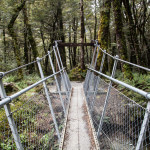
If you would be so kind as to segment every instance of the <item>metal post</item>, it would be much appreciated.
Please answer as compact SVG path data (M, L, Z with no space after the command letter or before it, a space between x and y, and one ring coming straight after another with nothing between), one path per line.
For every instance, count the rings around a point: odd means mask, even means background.
M68 85L66 80L65 80L63 75L61 71L60 73L61 77L63 81L66 91L67 98L69 99L69 95L68 91L69 91ZM56 54L55 46L53 46L53 48L55 55L58 66L59 70L61 70L60 63L58 59L57 52ZM62 67L62 69L63 69L63 68Z
M56 75L54 75L55 80L58 91L62 105L64 113L65 114L66 114L65 107L61 93L60 89ZM55 74L55 70L54 67L50 54L49 50L48 52L48 55L50 62L53 73L54 74Z
M92 72L90 72L88 80L89 80L87 83L87 88L86 89L87 93L86 91L87 100L87 102L89 97L90 83L93 81L94 77L94 73ZM94 62L94 70L96 66L96 65L99 52L99 47L98 50L96 54L96 58Z
M109 99L109 97L112 85L112 81L110 81L107 93L105 100L105 102L102 114L99 125L97 133L97 136L98 138L102 129L103 122L105 114L105 113ZM119 62L115 59L114 62L114 64L111 77L113 78L115 75L116 70L117 66L117 62ZM116 58L120 58L119 57L117 54L115 58Z
M87 74L85 79L84 90L85 94L87 94L86 91L87 91L89 79L91 75L91 71L89 70L88 69ZM92 65L94 62L94 58L96 54L98 41L94 41L96 42L93 55L92 57L92 61L91 62L90 67L92 67Z
M18 133L17 128L15 124L15 122L12 115L11 111L10 104L5 104L7 105L4 105L5 112L7 117L10 128L11 128L12 134L14 138L15 143L18 150L23 150L24 148L22 146L20 138ZM0 94L2 99L7 97L4 87L2 80L1 78L0 81Z
M138 139L137 145L136 146L136 150L140 150L142 144L144 140L144 137L146 130L149 120L150 110L150 100L147 105L147 107L145 113L144 119L142 124L140 133Z
M98 90L98 86L100 82L99 76L97 76L96 83L94 91L93 99L91 107L91 110L93 108L96 96ZM103 52L102 60L99 72L103 72L102 71L104 65L104 62L106 54L104 53ZM106 50L103 51L106 52Z
M46 83L44 80L43 85L45 91L46 97L48 101L49 106L52 116L56 131L58 138L59 142L60 140L60 135L58 125L56 119L55 114L53 110L52 104L49 94ZM38 58L37 57L37 62L40 73L42 79L44 79L44 76L40 61L42 59Z
M55 46L57 51L58 57L60 61L61 67L63 69L64 68L60 54L58 47L58 44L56 40L55 42ZM65 71L63 70L64 78L66 82L67 80L67 78L65 74ZM67 87L70 87L68 85L67 83ZM68 89L70 92L71 87L70 89Z

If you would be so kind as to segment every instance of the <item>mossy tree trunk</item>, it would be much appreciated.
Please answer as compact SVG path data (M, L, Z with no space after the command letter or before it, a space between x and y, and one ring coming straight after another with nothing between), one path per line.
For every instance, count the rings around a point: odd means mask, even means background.
M13 14L11 19L8 25L8 29L9 33L12 38L13 42L14 50L15 55L18 68L20 65L21 67L21 65L20 50L18 40L17 35L14 29L14 24L20 12L23 8L25 5L26 0L25 0L15 9L14 10L14 14ZM22 69L19 69L18 72L18 79L22 79L23 77Z
M59 38L63 41L61 42L65 42L64 30L63 23L62 7L62 1L59 0L58 5L57 11L58 17L59 31ZM63 66L66 67L67 67L66 62L66 54L65 47L63 47L59 50L62 51L60 53L62 60Z
M24 48L24 54L26 63L28 63L28 56L29 58L28 53L29 55L28 50L28 46L27 44L29 40L29 44L30 44L33 56L33 60L36 60L37 56L38 58L38 53L36 43L34 38L33 35L30 23L29 22L27 11L26 5L25 5L23 10L24 18L25 29L24 29L25 31L24 35L25 39ZM29 65L31 66L28 66L29 71L31 74L34 70L34 65Z
M41 23L40 32L43 45L43 48L46 56L48 52L47 51L45 42L44 31L43 32L44 28L44 24L42 20ZM45 64L44 69L45 73L48 74L48 57L46 57L45 59L44 66Z
M138 38L136 30L136 26L135 24L132 16L133 16L131 11L131 7L129 3L129 0L123 0L123 2L125 9L129 24L130 36L132 44L133 49L135 53L134 53L135 55L137 64L141 65L144 64L140 61L142 61L141 58L141 50L140 50Z
M104 0L104 5L100 14L101 14L100 23L100 27L98 33L98 40L102 49L107 50L108 50L109 45L110 41L109 36L109 27L110 19L110 15L111 1L109 0ZM100 64L102 59L102 53L100 50L98 57L97 63L97 67L98 69L100 68ZM106 59L105 61L104 68L106 72L107 66L106 68L107 64Z
M29 63L28 53L29 53L28 45L27 34L27 26L28 22L27 13L27 9L24 5L23 11L24 21L24 54L25 64ZM28 70L28 67L27 68Z
M125 38L123 30L122 12L121 10L122 6L122 0L112 0L113 2L113 8L115 21L116 35L116 40L119 52L120 58L124 60L128 60L127 50ZM131 70L132 69L128 66L130 65L124 64L122 66L122 70L124 74L124 77L130 79L130 81L133 77Z

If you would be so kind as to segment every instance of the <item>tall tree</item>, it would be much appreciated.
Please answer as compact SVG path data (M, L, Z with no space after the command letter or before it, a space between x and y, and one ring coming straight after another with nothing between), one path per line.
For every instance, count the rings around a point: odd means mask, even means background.
M73 27L72 25L73 33L73 40L74 38L73 42L76 43L77 43L77 34L78 22L78 18L74 17L73 20ZM77 47L73 47L73 66L76 66L76 53Z
M19 46L18 39L17 35L14 29L14 24L20 12L23 8L25 6L26 0L25 0L15 9L14 10L14 14L13 14L11 19L8 25L8 29L9 33L13 40L14 47L14 51L16 58L16 60L18 67L21 66L20 50ZM22 69L19 69L18 72L18 77L19 79L23 78L23 76Z
M101 19L100 17L100 27L98 33L98 40L102 49L108 50L109 42L110 42L109 39L109 29L110 19L110 15L111 1L109 0L104 0L103 6L101 6L101 10L102 8L100 15ZM100 63L102 59L102 53L101 50L98 56L98 61L97 65L98 69L100 67ZM106 64L105 65L106 67Z
M81 14L81 43L84 43L85 27L84 22L84 13L83 0L80 0L80 4ZM84 58L84 52L85 54L84 50L84 46L81 46L81 69L84 70L85 69Z
M125 37L124 34L123 29L122 14L122 10L121 12L122 6L122 1L118 0L112 0L113 2L113 8L115 21L116 35L116 39L119 52L120 56L120 58L124 60L128 60L127 50ZM131 70L132 69L128 66L130 65L125 64L123 65L122 66L122 70L124 74L124 77L130 79L134 78L133 77Z
M142 65L141 54L141 50L140 50L138 38L136 30L136 26L134 22L133 17L131 10L131 7L129 3L129 0L123 0L123 2L126 12L129 23L129 28L130 32L129 32L130 34L131 42L133 49L135 53L137 64Z
M59 38L63 41L61 42L65 42L64 30L63 23L62 7L62 1L60 0L58 2L58 6L57 11L58 17L59 31ZM66 62L66 52L64 47L62 47L61 51L60 55L61 53L61 56L64 67L67 67Z

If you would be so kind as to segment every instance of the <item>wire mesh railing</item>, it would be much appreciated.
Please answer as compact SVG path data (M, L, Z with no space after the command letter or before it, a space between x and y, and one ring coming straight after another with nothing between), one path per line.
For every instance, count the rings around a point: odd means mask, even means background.
M12 149L18 149L20 150L25 149L30 150L37 149L44 149L42 150L51 149L58 149L61 137L61 133L63 129L65 122L66 112L68 108L70 100L71 90L71 85L67 74L61 62L61 58L59 56L59 50L56 45L53 50L55 52L55 56L57 63L59 66L59 71L56 72L53 63L50 52L45 56L41 58L37 58L37 60L32 63L22 66L12 70L5 73L1 73L0 84L0 98L1 96L0 107L0 149L5 150ZM37 63L41 79L40 81L36 81L36 83L32 84L21 90L9 96L6 95L6 92L2 81L6 74L9 74L15 71L28 65L32 65L33 63ZM50 58L49 59L50 65L53 73L45 78L44 75L41 64L42 60L46 57ZM34 90L34 93L29 91ZM43 88L41 85L39 84L43 84ZM39 90L35 90L36 87ZM48 80L51 79L51 81Z
M125 149L134 150L132 149L141 150L146 150L150 149L150 122L149 118L150 114L150 102L148 101L146 108L140 105L113 87L113 85L120 85L131 90L136 93L140 95L144 96L143 99L144 103L147 102L146 99L150 100L150 94L135 87L129 85L121 81L114 79L115 75L118 61L120 61L119 57L114 57L102 50L96 42L95 46L95 50L91 64L87 73L86 78L84 84L84 89L88 106L95 130L97 132L97 136L99 143L101 149L107 150L111 149L120 150L127 150ZM107 54L111 56L114 60L114 65L112 70L112 74L110 77L102 72L104 64L105 58ZM103 55L99 71L95 70L97 63L97 57L100 49L103 53ZM149 69L141 66L139 68L149 71ZM110 82L106 82L103 78L110 80ZM121 60L121 62L126 63L126 61ZM136 64L135 67L138 67ZM145 96L145 101L144 99Z

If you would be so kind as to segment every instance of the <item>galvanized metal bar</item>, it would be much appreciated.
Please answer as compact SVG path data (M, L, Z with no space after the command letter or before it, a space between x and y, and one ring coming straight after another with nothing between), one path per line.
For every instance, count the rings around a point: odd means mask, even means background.
M109 99L109 97L112 85L112 81L110 81L107 93L105 100L104 106L102 114L99 125L97 133L98 138L101 132L103 123L106 110ZM114 64L111 77L113 78L115 74L117 66L117 60L115 59L114 62ZM114 58L119 58L118 57L118 54L117 56Z
M147 126L149 121L150 111L150 100L147 105L147 107L145 113L144 119L142 124L140 133L138 139L137 145L136 146L136 150L140 150L141 148L141 146L144 140L144 137L146 133Z
M24 149L21 143L20 137L18 133L17 128L15 124L15 122L12 115L10 105L8 104L6 105L4 105L5 112L8 120L9 125L11 129L12 133L16 146L18 150L23 150ZM2 80L1 78L0 81L0 94L2 99L7 97L4 87Z
M52 116L56 131L58 138L59 142L60 141L60 137L61 139L58 126L56 119L55 114L53 110L52 104L49 94L47 86L45 81L44 80L43 85L45 92L46 96L49 106ZM37 62L40 74L42 79L44 79L44 76L40 61L42 60L39 58L37 58Z
M70 81L67 73L65 69L64 72L64 73L66 77L68 83L69 89L70 92L71 90L71 82Z
M91 68L89 68L91 71L95 72L100 75L112 81L125 87L143 96L147 98L148 99L150 99L150 93L144 91L134 87L130 85L118 80L106 75L95 70Z
M58 56L59 60L60 60L61 68L64 68L60 54L57 41L55 41L55 45ZM63 71L65 81L67 81L67 79L65 75L65 71ZM70 87L69 92L71 89ZM68 88L68 83L67 86Z
M88 84L89 74L90 76L90 71L88 69L86 76L84 84L84 91L86 95L87 86ZM92 60L90 66L91 68L94 61L95 56L96 54L98 41L94 41L97 42L93 45L95 46L94 51L92 58Z
M56 75L54 75L55 80L56 84L59 94L61 102L63 109L65 115L66 113L65 107L64 103L61 93L60 89ZM55 70L54 67L51 56L50 57L50 53L48 50L48 53L49 55L48 55L50 62L53 73L54 74L55 74Z
M68 93L69 90L67 82L64 78L65 78L63 74L62 73L61 71L60 74L63 81L64 87L65 85L66 95L68 99L69 97L69 91ZM59 70L61 70L60 63L58 59L57 52L56 54L55 46L53 46L53 48L55 56L58 66Z
M24 93L25 93L31 89L35 87L43 82L47 80L55 75L56 75L64 70L65 69L63 69L59 71L54 74L51 75L35 83L20 91L10 96L3 99L2 100L1 102L0 100L0 108L5 105L9 103L14 99L18 97Z
M90 88L89 87L91 84L94 78L94 73L92 71L89 76L89 77L88 81L89 79L87 86L87 90L86 88L87 93L86 91L87 101L88 101L89 96L89 92ZM98 58L99 50L98 48L96 55L96 57L94 61L94 69L96 66L97 60Z
M128 64L134 66L138 68L141 68L142 69L150 72L150 69L136 64L130 62L117 58L118 61ZM114 59L114 58L115 57L110 54L106 52L104 52L104 51L100 46L99 44L98 46L102 52L109 56L110 57Z
M98 86L100 82L101 77L100 80L98 76L97 76L95 88L94 90L92 104L91 109L93 109L94 104L97 93L98 89ZM106 54L104 53L103 52L102 60L99 72L103 72L102 71L104 64ZM105 51L106 51L106 50L105 49Z

